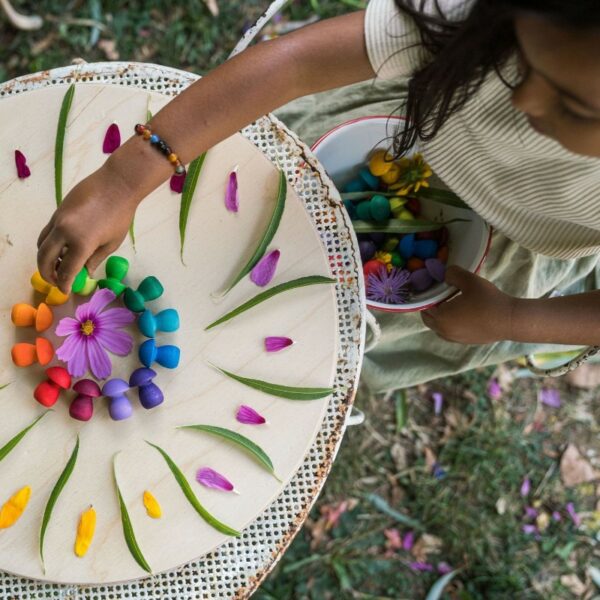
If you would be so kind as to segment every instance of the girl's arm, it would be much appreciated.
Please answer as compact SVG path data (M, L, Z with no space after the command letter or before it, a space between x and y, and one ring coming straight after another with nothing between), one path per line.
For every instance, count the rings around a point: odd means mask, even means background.
M150 122L152 130L167 141L183 162L188 163L204 151L233 134L257 118L297 97L342 86L372 78L374 74L367 55L364 38L364 10L340 17L323 21L274 40L262 43L247 50L220 66L192 85L160 111ZM147 142L134 135L108 159L102 167L73 188L42 231L38 240L38 267L43 278L58 285L64 293L69 291L74 277L85 264L92 273L103 259L117 249L126 235L137 206L148 194L172 175L173 170L166 159Z
M448 267L446 282L458 288L461 294L431 310L422 313L423 322L445 340L469 344L485 344L508 340L525 343L541 343L575 345L600 345L600 291L551 298L527 299L516 298L502 292L490 282L458 267Z

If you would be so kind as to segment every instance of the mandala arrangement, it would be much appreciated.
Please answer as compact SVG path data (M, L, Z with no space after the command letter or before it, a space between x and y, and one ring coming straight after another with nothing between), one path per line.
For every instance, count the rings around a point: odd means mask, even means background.
M10 354L14 364L21 368L39 369L40 377L31 401L53 411L66 410L61 399L69 399L69 416L78 421L87 422L93 419L95 406L100 402L107 403L109 415L115 422L135 417L132 396L137 395L142 409L153 410L168 401L160 387L159 368L176 369L180 361L180 350L175 344L157 344L156 334L171 334L180 328L180 317L176 307L155 311L151 304L166 292L158 278L150 275L135 283L130 280L128 260L119 256L112 256L106 261L104 277L95 281L84 267L74 282L71 295L66 295L34 273L30 283L40 299L36 304L18 303L12 307L11 318L15 327L30 331L30 341L15 343ZM319 275L308 275L269 287L278 267L281 250L270 248L285 208L287 182L283 172L279 171L278 191L273 210L258 244L249 250L246 263L224 288L214 294L214 298L226 296L242 279L249 278L260 290L251 298L205 326L209 330L242 315L275 296L308 286L334 284L335 280ZM254 378L249 378L213 365L223 376L275 397L304 401L326 398L334 391L328 387L294 387ZM251 439L225 427L194 423L179 427L224 440L233 448L249 454L258 465L280 481L268 454ZM149 441L147 447L161 456L185 498L201 519L224 535L238 536L240 532L219 520L204 508L181 469L165 449ZM190 164L187 172L175 174L170 188L181 195L179 228L181 259L183 263L187 219L204 160L204 154ZM39 529L39 555L43 567L46 531L55 508L78 460L81 440L75 437L70 455L46 502ZM123 534L132 557L148 574L152 571L136 538L131 519L119 485L116 455L113 460L115 500L120 510ZM65 94L58 123L55 147L55 188L57 205L62 201L62 166L68 115L75 92L73 84ZM96 509L90 507L80 514L78 527L73 533L75 555L82 558L92 550L97 521ZM27 508L32 492L27 484L5 500L0 510L0 530L15 526ZM223 474L211 468L201 466L195 475L198 484L227 493L236 493L235 484ZM225 191L223 209L231 213L239 210L237 172L235 168L223 183ZM0 448L0 463L50 411L46 410ZM265 418L251 406L241 405L234 416L240 424L268 427ZM280 334L264 336L263 343L264 352L280 352L295 344L292 338ZM148 489L140 499L150 519L163 518L160 500ZM108 127L102 149L108 154L120 146L121 133L115 123ZM132 353L137 353L140 367L114 378L113 367ZM26 157L26 149L15 150L15 166L19 179L32 176ZM56 307L66 304L70 297L75 307L74 313L55 322ZM135 327L145 340L137 346L127 327ZM49 333L62 340L55 349ZM129 233L135 244L134 224Z

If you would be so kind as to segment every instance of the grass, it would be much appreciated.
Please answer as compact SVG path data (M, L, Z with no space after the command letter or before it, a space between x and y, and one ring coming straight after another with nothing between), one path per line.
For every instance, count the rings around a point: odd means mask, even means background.
M256 597L263 600L349 598L423 598L440 574L415 572L409 565L418 558L412 553L386 548L385 530L396 528L402 536L413 528L404 522L406 516L420 523L415 549L423 533L438 539L441 548L426 555L425 560L435 566L442 560L461 570L444 597L465 600L576 598L561 582L561 576L574 574L586 582L586 566L600 559L594 547L594 528L576 529L563 510L566 502L573 501L580 511L594 511L594 494L585 488L565 490L560 480L557 459L567 439L575 437L582 424L569 405L557 412L546 408L541 415L536 407L536 391L540 384L537 380L517 380L511 393L494 402L487 397L486 386L492 371L488 370L437 382L408 391L408 417L406 425L398 432L394 399L374 398L363 392L358 401L369 417L366 425L349 430L323 494L308 523ZM524 509L528 505L548 514L558 509L564 518L558 523L552 521L538 539L522 532ZM332 528L326 529L331 508L348 499L355 499ZM446 399L441 416L432 415L431 389L442 391ZM401 515L397 519L376 508L368 499L373 493ZM518 491L526 475L532 480L532 494L525 500ZM534 417L544 425L524 434ZM433 454L439 466L434 477L431 464ZM597 435L598 421L588 428Z
M562 384L563 406L560 410L540 409L535 398L540 381L517 378L499 400L490 401L486 389L492 370L483 370L408 390L405 397L375 397L362 390L357 401L368 417L365 425L349 429L322 495L300 533L255 597L260 600L401 599L423 598L440 574L415 572L409 565L419 558L436 566L441 560L461 569L443 597L460 600L533 599L567 600L578 597L563 578L577 576L594 596L594 585L586 574L586 565L600 562L598 524L593 522L596 495L592 485L565 489L558 475L560 454L569 439L599 454L600 409L593 392L575 393ZM35 2L14 1L15 7L25 12L36 12L45 18L44 29L34 33L16 32L3 20L0 25L0 80L64 65L79 57L89 62L113 58L154 62L203 73L224 61L247 25L253 22L269 3L265 0L220 0L221 16L213 18L202 0L177 3L165 0L131 0L126 7L114 0L42 0ZM283 21L333 16L348 11L355 0L309 0L292 2L283 14ZM563 521L550 523L539 539L522 532L524 505L535 505L540 512L563 511ZM393 547L394 530L404 538L413 525L407 525L407 517L417 522L416 543L411 552ZM571 500L586 519L577 530L562 509ZM444 410L439 416L432 413L431 390L444 392ZM525 475L532 480L532 496L525 501L518 492ZM440 546L433 552L432 541Z
M114 48L115 56L122 60L153 62L201 73L208 71L224 61L242 35L245 28L253 23L269 4L268 0L219 0L220 14L218 18L213 17L202 0L190 0L179 4L170 0L131 0L126 6L115 0L40 0L36 2L15 1L13 6L25 13L35 13L44 17L45 23L41 30L27 33L14 30L5 19L0 20L0 82L20 75L69 64L75 58L82 58L88 62L107 60L107 48ZM284 14L285 18L301 20L311 17L317 8L319 16L326 17L334 16L349 11L352 0L314 0L309 1L292 1Z

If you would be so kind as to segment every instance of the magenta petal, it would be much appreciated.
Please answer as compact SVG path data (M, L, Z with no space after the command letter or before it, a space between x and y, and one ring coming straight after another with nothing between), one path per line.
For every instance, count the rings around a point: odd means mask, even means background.
M119 356L126 356L131 353L133 346L133 338L125 332L107 329L99 329L94 337L100 344L103 348Z
M529 495L531 487L531 483L529 477L525 477L522 483L520 490L520 496L525 497Z
M91 373L98 379L105 379L110 376L112 369L111 362L106 351L102 347L97 339L92 336L88 336L87 343L87 352Z
M579 527L581 523L581 518L576 511L573 503L571 502L570 502L565 505L566 510L573 522L576 527Z
M238 186L236 169L230 173L227 186L225 198L225 205L226 209L232 212L238 212L239 208Z
M442 574L443 575L449 573L453 570L451 566L446 562L442 561L443 562L438 563L437 567L438 573Z
M251 280L257 285L262 287L267 285L271 281L274 276L280 256L280 250L274 250L262 257L252 270L250 276Z
M119 128L117 124L113 122L108 128L106 132L103 144L103 151L105 154L109 154L115 151L121 144L121 137Z
M493 400L498 400L502 395L502 389L497 378L493 378L488 381L487 390L488 396Z
M561 403L560 392L556 389L541 389L538 394L539 401L549 407L554 408L561 408Z
M241 405L238 410L236 414L236 419L241 423L245 424L258 425L266 423L265 418L252 408L246 405Z
M408 531L403 537L403 548L405 551L409 551L413 548L414 542L414 532L412 531Z
M17 172L18 178L23 179L28 177L32 174L30 170L26 163L26 158L23 153L18 150L15 150L15 161Z
M61 337L74 334L80 331L81 326L81 322L71 317L66 317L60 320L55 330L55 334Z
M270 336L265 338L264 343L266 352L276 352L288 347L294 343L294 341L287 337L274 336Z
M440 415L442 411L443 405L443 396L442 394L438 392L433 392L432 397L434 404L434 414L436 415Z
M183 190L187 173L180 174L182 175L176 174L172 175L170 179L170 188L173 192L181 194Z
M196 480L201 484L208 488L217 489L225 491L233 491L234 487L232 483L222 475L210 468L205 467L198 470L196 476Z

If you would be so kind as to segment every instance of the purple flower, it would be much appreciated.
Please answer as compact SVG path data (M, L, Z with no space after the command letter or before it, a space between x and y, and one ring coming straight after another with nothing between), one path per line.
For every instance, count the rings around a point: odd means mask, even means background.
M431 564L423 562L411 562L410 564L409 562L409 566L413 571L426 572L433 572L434 568Z
M409 551L413 548L414 542L414 532L412 531L408 531L403 537L403 542L402 546L404 551Z
M205 467L198 470L196 476L196 480L202 485L209 488L230 492L235 490L233 484L225 477L219 473L208 467Z
M493 378L488 381L487 392L489 397L493 400L497 400L501 397L502 393L502 389L497 378Z
M238 184L237 179L237 167L229 175L225 198L225 206L228 211L234 212L238 212L239 208Z
M17 172L18 178L23 179L28 177L31 175L31 171L27 165L27 161L25 155L21 152L19 150L15 150L15 161Z
M377 273L370 273L367 280L366 291L367 296L370 300L390 304L399 304L406 303L409 298L409 289L408 285L410 277L409 270L392 268L388 274L386 267L382 267Z
M269 336L264 339L265 350L268 352L276 352L291 346L294 342L293 340L287 337L273 336Z
M261 258L251 271L250 278L257 286L264 287L271 281L274 276L280 256L280 250L273 250Z
M68 337L57 350L56 354L59 359L67 364L70 374L74 377L82 377L89 369L97 379L105 379L111 374L112 366L107 351L120 356L126 356L131 352L133 345L132 337L119 329L133 322L135 317L132 312L124 308L113 308L102 312L115 298L115 294L110 289L100 289L94 293L90 301L77 307L75 317L64 317L59 323L55 332L57 336Z
M579 527L581 523L581 518L577 513L574 506L573 502L570 502L565 505L565 508L567 512L571 518L573 522L576 527Z
M532 524L527 524L522 526L522 531L527 535L532 535L538 533L537 526Z
M121 143L121 137L119 128L117 124L113 122L108 128L106 132L103 144L103 152L106 154L110 154L120 147Z
M434 404L434 414L437 415L441 414L443 405L443 396L442 394L438 392L433 392L432 397Z
M554 408L561 408L561 402L559 390L555 389L548 389L544 388L538 391L538 398L541 403L549 407Z
M562 517L559 511L554 511L552 514L552 519L557 522L562 520Z
M241 405L238 410L236 414L236 419L241 423L246 424L257 425L266 424L266 419L255 410L251 407L246 405Z
M531 482L529 478L530 477L525 477L522 483L520 490L520 496L525 497L529 495L531 488Z

